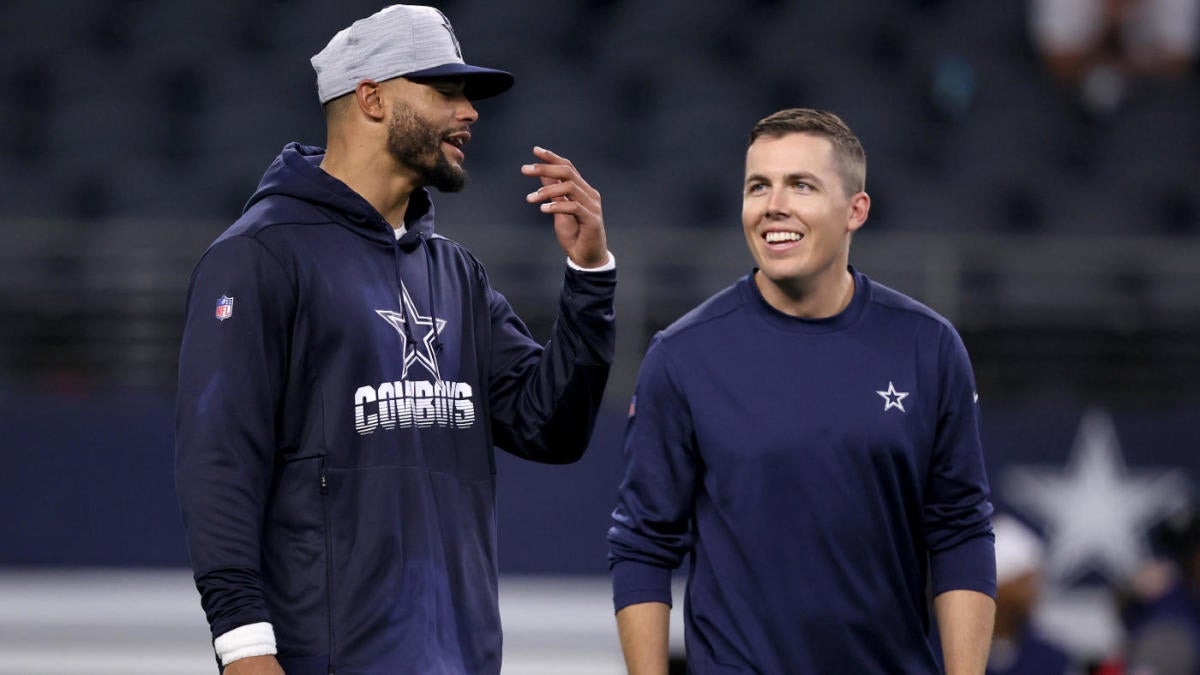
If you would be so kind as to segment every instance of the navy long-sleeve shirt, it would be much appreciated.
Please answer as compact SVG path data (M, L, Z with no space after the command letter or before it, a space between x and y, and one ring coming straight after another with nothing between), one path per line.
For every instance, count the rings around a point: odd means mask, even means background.
M574 462L587 446L612 359L615 273L566 271L552 341L539 346L470 252L433 232L433 207L424 188L411 194L401 238L368 202L319 168L324 151L291 143L271 166L242 217L209 248L193 274L180 359L175 476L197 585L214 638L252 624L272 623L280 662L287 674L474 675L500 671L501 633L497 594L494 446L538 462Z
M969 359L953 326L929 309L853 270L854 298L845 310L829 319L805 320L779 313L763 300L750 275L713 297L655 337L642 365L625 438L626 469L608 536L616 609L651 600L670 604L670 572L691 552L684 619L689 666L694 673L934 673L939 668L928 637L927 568L934 595L957 588L995 595L995 569L988 489L978 430L978 403Z

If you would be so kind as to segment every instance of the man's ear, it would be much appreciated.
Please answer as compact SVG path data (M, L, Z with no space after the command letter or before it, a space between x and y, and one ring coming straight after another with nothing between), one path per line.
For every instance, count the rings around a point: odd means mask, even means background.
M380 84L372 80L362 80L355 89L355 100L360 110L369 118L375 121L381 121L384 117L384 102L382 97Z
M865 192L859 192L852 196L850 200L847 228L850 232L854 232L863 226L867 219L871 203L870 196Z

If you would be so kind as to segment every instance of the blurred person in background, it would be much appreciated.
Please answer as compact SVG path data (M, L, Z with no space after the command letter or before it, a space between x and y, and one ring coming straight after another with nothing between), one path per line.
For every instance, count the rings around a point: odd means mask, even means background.
M1134 675L1200 675L1200 515L1194 506L1188 506L1152 528L1149 538L1158 556L1141 567L1122 594L1123 614L1128 633L1124 655L1124 672Z
M471 101L505 92L514 79L506 72L466 65L449 21L437 9L395 4L341 31L312 60L328 127L328 149L289 144L268 170L239 220L208 249L192 276L180 362L177 420L176 479L196 582L225 675L275 674L472 675L500 673L502 636L498 609L494 445L534 462L563 463L577 460L587 448L614 350L614 261L606 246L600 198L568 160L540 147L522 172L542 185L525 198L550 216L567 261L553 338L544 348L537 343L469 251L435 233L430 188L453 193L465 185L464 149L478 115Z
M753 128L745 156L742 225L756 269L655 336L641 366L624 439L625 471L608 535L615 610L626 665L632 675L662 675L667 672L671 573L690 552L684 619L688 670L693 673L941 673L930 631L927 586L931 584L947 674L983 675L993 626L995 571L989 496L978 426L978 402L971 365L959 335L944 317L848 266L851 238L866 222L871 202L865 190L866 157L859 139L836 114L808 109L785 109L763 119Z
M1082 674L1083 670L1075 668L1067 652L1041 635L1031 620L1041 592L1041 575L1044 558L1044 543L1032 529L1011 515L1003 514L994 517L992 523L995 539L997 586L995 627L987 670L987 675L1051 675Z
M1034 44L1050 71L1060 80L1079 89L1081 102L1088 111L1097 114L1106 114L1116 109L1125 97L1129 77L1177 77L1186 75L1193 65L1200 42L1200 0L1031 0L1029 7L1030 28Z

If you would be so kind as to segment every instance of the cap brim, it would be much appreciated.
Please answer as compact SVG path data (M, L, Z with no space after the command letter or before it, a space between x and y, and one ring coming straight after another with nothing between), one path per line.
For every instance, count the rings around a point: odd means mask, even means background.
M455 63L451 63L406 74L404 78L417 81L440 78L463 78L465 86L464 93L471 100L487 98L503 93L512 87L515 76L505 71Z

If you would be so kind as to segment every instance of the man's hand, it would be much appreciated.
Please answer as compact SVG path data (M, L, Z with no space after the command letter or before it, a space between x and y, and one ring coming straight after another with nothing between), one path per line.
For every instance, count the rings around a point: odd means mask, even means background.
M587 183L569 160L541 147L534 147L534 155L543 163L523 165L521 170L524 175L540 177L542 187L526 196L528 203L541 202L540 211L554 215L554 229L561 247L575 264L584 268L600 267L608 262L607 246L602 214L600 194Z
M286 675L274 655L265 655L244 658L234 661L226 666L223 671L224 675Z

